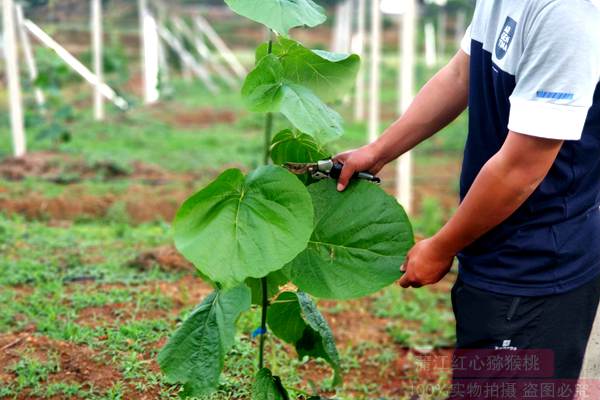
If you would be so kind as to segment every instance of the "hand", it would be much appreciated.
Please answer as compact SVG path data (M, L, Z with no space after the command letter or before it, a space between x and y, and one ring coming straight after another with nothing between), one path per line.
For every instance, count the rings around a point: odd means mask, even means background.
M440 245L436 242L435 238L426 239L419 242L410 250L404 263L401 268L405 273L399 281L399 285L405 288L412 287L419 287L439 282L448 272L452 266L454 255L446 253Z
M374 146L370 144L357 149L341 153L333 158L334 161L340 162L344 165L339 178L337 187L338 191L344 191L355 172L360 172L367 171L375 175L382 169L385 164L385 162L379 155Z

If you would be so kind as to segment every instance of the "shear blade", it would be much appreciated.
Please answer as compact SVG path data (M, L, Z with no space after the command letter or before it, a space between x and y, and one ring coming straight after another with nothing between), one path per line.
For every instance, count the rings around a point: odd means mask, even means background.
M314 164L306 163L296 163L288 162L284 164L285 169L286 168L291 172L295 174L303 174L309 171L309 168Z

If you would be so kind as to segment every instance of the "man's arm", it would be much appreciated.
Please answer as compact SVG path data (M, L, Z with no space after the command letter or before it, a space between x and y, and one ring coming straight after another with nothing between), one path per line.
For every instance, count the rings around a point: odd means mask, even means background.
M460 50L445 67L440 70L420 91L409 108L394 124L390 126L378 140L357 150L346 152L336 156L336 160L345 164L338 182L338 190L344 190L354 172L367 170L375 174L386 164L414 147L446 126L465 110L468 102L469 74L469 56Z
M438 282L450 269L455 255L484 234L505 220L521 206L540 184L552 166L561 148L563 141L524 135L511 131L501 149L483 166L462 203L455 214L441 230L431 238L417 243L409 253L402 269L406 272L400 281L402 287L417 287Z

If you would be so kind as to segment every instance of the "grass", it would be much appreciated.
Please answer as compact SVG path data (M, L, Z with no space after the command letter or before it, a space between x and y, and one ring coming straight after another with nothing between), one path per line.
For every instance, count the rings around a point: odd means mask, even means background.
M170 244L172 234L168 223L161 221L132 225L124 201L116 201L104 217L75 219L64 224L48 219L28 220L19 215L0 214L0 337L17 332L87 349L118 372L122 379L106 388L75 381L56 382L52 379L64 365L54 352L44 360L34 357L27 345L15 346L16 361L0 366L0 399L36 398L126 399L132 393L142 393L162 399L176 399L179 387L166 384L154 360L161 345L177 324L201 299L197 292L202 282L190 279L191 272L164 271L158 267L142 270L130 267L129 262L145 249ZM134 186L168 193L200 187L215 173L228 165L248 169L260 165L262 140L261 131L262 117L248 113L234 91L225 91L219 96L209 96L200 84L175 80L173 86L175 95L155 107L138 107L126 114L110 109L107 122L94 122L88 110L78 108L65 126L71 134L70 140L35 139L39 126L31 125L28 146L33 151L53 151L83 159L89 165L109 162L130 172L138 162L156 166L173 175L194 174L187 182L169 181L158 185L131 178L109 179L101 174L68 184L60 184L36 176L18 181L0 180L0 199L26 198L34 193L49 199L67 195L121 196ZM360 309L382 321L381 334L358 343L341 343L340 350L346 386L336 393L331 387L328 369L323 362L296 359L288 346L271 337L267 341L266 360L276 374L281 376L293 397L324 391L339 398L370 398L379 391L378 382L396 377L399 351L407 351L405 365L414 366L410 348L446 348L452 345L454 333L448 293L427 289L405 291L392 286L360 302ZM256 344L249 334L259 325L259 312L249 312L238 321L239 332L234 348L229 355L219 390L205 399L248 398L256 365ZM466 121L463 115L457 122L414 151L416 166L442 166L459 161L466 130ZM435 196L424 200L421 214L414 217L416 232L429 236L441 225L448 212ZM172 123L181 115L193 115L207 109L234 113L234 121L205 125ZM346 137L330 145L332 153L364 144L367 130L365 123L346 122ZM385 70L382 97L386 109L393 109L397 97L394 65L388 62ZM329 319L345 321L356 309L356 303L334 302L324 308ZM0 157L10 154L10 143L5 139L0 142ZM65 177L79 177L66 163L59 172ZM83 97L80 85L70 87L72 98ZM419 376L405 376L407 386L421 382ZM344 116L349 117L351 107L341 104L336 106ZM433 72L420 67L418 77L422 81ZM283 128L285 121L278 117L275 128ZM6 123L6 113L2 113L0 123ZM365 378L364 372L373 370L373 375ZM9 382L1 381L6 375L11 377ZM435 400L443 395L426 397Z

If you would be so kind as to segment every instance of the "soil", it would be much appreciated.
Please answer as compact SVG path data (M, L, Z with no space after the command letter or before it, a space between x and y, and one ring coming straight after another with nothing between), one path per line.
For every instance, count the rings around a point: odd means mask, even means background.
M107 161L100 161L91 163L80 157L71 156L67 154L55 152L33 152L17 158L8 157L0 161L0 177L12 181L18 181L33 177L60 184L72 184L88 179L98 179L109 180L126 178L151 183L162 183L181 179L155 165L146 164L138 161L132 163L130 168ZM185 176L187 181L194 177Z
M190 190L164 190L143 186L132 186L123 194L109 194L96 196L87 194L79 194L75 191L68 191L64 194L56 197L46 197L40 194L33 193L17 198L0 198L0 210L8 214L20 214L31 220L50 220L54 224L60 225L59 221L71 221L86 218L96 218L127 217L133 224L162 220L168 221L172 220L179 206L194 191ZM116 216L110 214L114 212L127 214ZM118 205L123 205L123 209L116 209Z
M28 357L37 359L43 362L47 361L49 356L56 355L59 367L49 375L48 383L57 382L79 383L85 390L93 387L102 392L111 387L122 379L121 373L111 366L110 360L104 359L100 354L85 346L62 341L53 340L43 336L32 335L31 333L23 332L18 334L10 334L0 335L0 365L9 366L17 362L25 352ZM13 380L16 375L3 369L0 376L0 381L7 382ZM26 389L16 399L34 399Z
M201 108L201 109L190 111L185 111L172 114L173 113L162 114L162 119L166 119L166 122L180 128L187 128L206 127L221 123L232 123L236 121L237 117L235 112L228 110L216 110L208 108Z
M134 259L129 262L129 266L137 268L141 270L149 270L157 266L164 271L171 271L175 272L180 271L195 271L193 264L188 261L171 245L166 245L142 252Z

